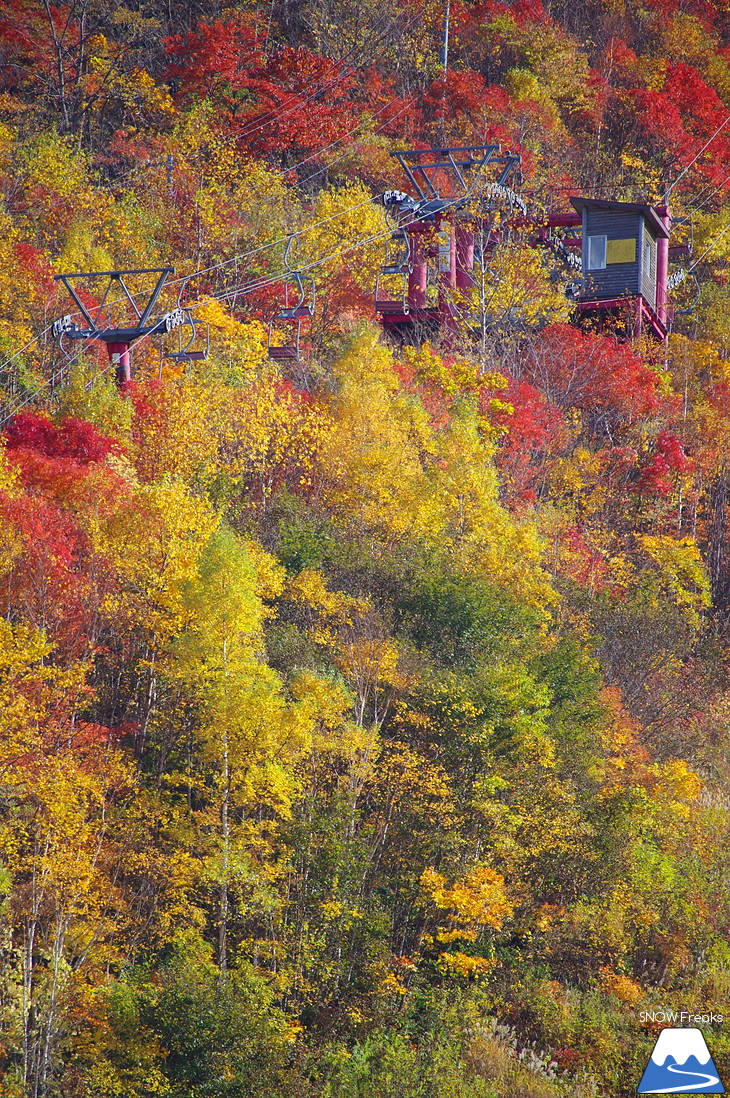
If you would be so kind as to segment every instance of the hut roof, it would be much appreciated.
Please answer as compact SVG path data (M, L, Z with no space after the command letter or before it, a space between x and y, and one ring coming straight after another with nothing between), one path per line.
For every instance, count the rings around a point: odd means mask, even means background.
M571 197L570 202L581 215L584 208L591 210L604 210L617 213L628 212L641 213L657 235L668 239L670 233L664 223L657 213L654 207L643 203L631 203L579 197Z

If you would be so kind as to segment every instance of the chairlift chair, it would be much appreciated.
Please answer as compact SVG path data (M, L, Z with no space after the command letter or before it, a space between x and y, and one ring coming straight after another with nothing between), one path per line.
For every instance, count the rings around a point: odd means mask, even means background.
M208 324L195 319L190 313L185 310L185 322L177 328L178 334L178 351L167 352L165 357L177 362L204 361L208 359L210 350L210 328ZM203 347L192 347L198 338L200 326L204 327L204 334ZM189 334L187 342L183 343L183 332L184 328Z
M407 314L409 310L408 289L408 277L412 270L412 248L410 239L407 232L403 227L393 232L387 247L386 262L380 269L376 278L375 297L374 303L376 311L380 313L400 313ZM402 295L398 298L390 298L381 295L381 278L395 276L402 278ZM399 247L396 253L393 245L395 241Z
M269 320L268 355L271 360L279 362L300 361L301 355L300 345L302 322L313 318L315 305L315 286L313 278L290 267L289 256L293 239L292 235L287 244L284 260L288 275L285 285L285 303L283 308ZM293 338L281 345L275 345L272 341L274 330L282 324L293 326Z

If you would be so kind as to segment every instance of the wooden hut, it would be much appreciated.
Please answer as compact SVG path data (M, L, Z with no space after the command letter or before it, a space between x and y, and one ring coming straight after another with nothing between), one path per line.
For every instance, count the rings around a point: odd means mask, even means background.
M646 327L663 340L667 333L667 273L670 218L666 207L655 207L645 204L582 198L571 198L572 204L582 219L582 261L584 282L578 307L581 312L590 314L610 311L625 315L637 335Z

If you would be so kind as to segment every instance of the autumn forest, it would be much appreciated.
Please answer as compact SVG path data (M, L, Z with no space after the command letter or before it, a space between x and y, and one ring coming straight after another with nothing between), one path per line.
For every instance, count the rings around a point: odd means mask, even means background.
M660 1027L647 1011L730 1014L730 11L728 0L413 0L167 0L3 0L0 4L0 1092L4 1098L626 1098L634 1094ZM575 197L670 210L668 330L631 327L620 309L579 311L585 288L571 223ZM489 164L434 176L442 212L393 217L419 199L395 152L489 146L512 157L502 186ZM134 336L127 373L113 343L81 334L84 314L137 324L161 270L155 329ZM448 285L449 224L470 226L469 276ZM716 1066L730 1086L730 1021L703 1026ZM416 236L428 243L418 310L405 299ZM55 276L129 270L125 283L85 277L66 285Z

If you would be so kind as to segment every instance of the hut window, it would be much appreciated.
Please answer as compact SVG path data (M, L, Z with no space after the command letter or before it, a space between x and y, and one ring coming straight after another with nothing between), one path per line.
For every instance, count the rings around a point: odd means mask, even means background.
M652 249L650 241L645 241L644 246L644 277L651 278L651 269Z
M588 269L594 270L605 269L606 265L606 253L607 239L606 235L597 235L588 237Z

